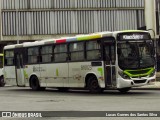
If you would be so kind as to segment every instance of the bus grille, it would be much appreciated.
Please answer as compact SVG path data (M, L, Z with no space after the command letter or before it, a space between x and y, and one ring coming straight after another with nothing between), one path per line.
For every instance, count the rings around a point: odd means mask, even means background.
M145 83L147 81L145 80L134 80L134 83Z

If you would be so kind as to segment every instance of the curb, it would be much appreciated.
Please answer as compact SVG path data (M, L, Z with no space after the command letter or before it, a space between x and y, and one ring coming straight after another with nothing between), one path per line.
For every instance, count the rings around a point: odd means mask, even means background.
M160 90L160 88L142 88L138 87L140 88L131 88L131 90Z

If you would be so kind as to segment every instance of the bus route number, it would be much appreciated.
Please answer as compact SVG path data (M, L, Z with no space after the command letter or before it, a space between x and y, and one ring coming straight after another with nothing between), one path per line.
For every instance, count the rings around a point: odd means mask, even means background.
M92 66L90 65L81 65L81 70L92 70Z

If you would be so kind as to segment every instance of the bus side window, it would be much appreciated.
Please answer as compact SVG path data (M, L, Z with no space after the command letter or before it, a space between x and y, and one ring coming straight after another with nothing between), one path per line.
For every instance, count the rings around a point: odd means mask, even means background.
M10 51L5 51L5 56L4 61L5 63L3 64L10 66L10 65L14 65L15 61L14 60L14 53L11 49Z
M34 47L32 48L28 48L28 63L38 63L39 55L39 48L38 47Z
M87 42L86 43L86 50L87 60L97 60L101 59L101 55L100 44L96 41L89 41Z
M70 57L71 61L83 61L85 57L84 56L84 42L79 42L75 43L71 43L69 46L70 53Z
M61 45L56 45L54 49L54 61L57 62L63 62L67 61L68 56L67 55L67 44L59 44Z
M43 46L41 49L41 57L40 58L43 63L48 62L54 61L53 60L53 55L52 57L53 47L51 46Z

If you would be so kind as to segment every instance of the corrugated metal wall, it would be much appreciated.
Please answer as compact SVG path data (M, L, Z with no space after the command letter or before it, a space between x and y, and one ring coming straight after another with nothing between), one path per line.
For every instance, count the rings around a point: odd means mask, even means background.
M144 5L144 0L2 0L2 9L29 9L27 8L34 9L44 9L55 8L99 8L118 7L143 7Z
M144 20L144 0L2 0L2 30L4 36L9 35L17 35L17 31L19 35L35 35L39 34L43 35L58 34L71 34L88 33L100 31L109 31L129 29L136 29L139 27L144 26L145 21Z

